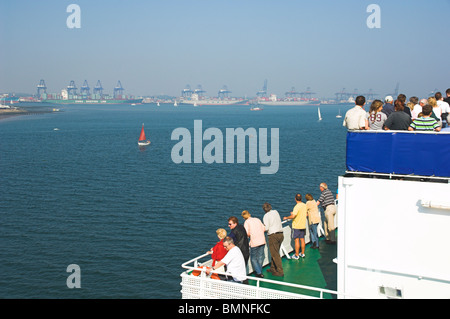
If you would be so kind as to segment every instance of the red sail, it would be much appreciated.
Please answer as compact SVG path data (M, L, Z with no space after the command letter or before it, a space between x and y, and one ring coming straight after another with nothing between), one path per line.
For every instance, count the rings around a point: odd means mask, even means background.
M141 133L140 134L139 141L146 140L144 129L144 125L142 125Z

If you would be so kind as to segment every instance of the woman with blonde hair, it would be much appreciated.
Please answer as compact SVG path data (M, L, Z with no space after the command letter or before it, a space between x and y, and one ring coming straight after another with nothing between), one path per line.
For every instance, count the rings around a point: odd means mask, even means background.
M413 113L415 105L413 102L407 102L406 106L410 109L411 113L411 118L414 119L416 118L414 111Z
M307 216L309 223L310 234L311 248L314 249L318 249L319 247L319 238L317 229L319 224L320 222L321 224L321 219L319 211L317 204L312 195L308 193L308 194L305 195L307 211Z
M366 130L382 130L384 122L385 122L387 118L386 114L382 112L383 106L383 102L380 100L374 100L371 105L369 112L366 115L366 124L365 126Z
M216 233L220 241L216 243L216 245L209 251L206 253L213 255L211 256L212 260L212 266L214 266L216 262L221 260L224 258L228 251L224 248L223 243L224 238L228 235L225 229L221 228L220 228L216 230Z
M428 104L432 106L432 113L431 117L435 118L438 122L441 127L442 125L442 121L441 117L442 111L437 102L436 98L432 97L429 97L427 101L428 101Z

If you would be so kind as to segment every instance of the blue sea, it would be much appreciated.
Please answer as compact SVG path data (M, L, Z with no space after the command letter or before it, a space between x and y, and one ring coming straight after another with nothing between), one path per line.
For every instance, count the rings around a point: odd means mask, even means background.
M216 228L227 228L227 219L234 215L242 222L241 212L246 209L255 217L263 218L262 203L268 202L283 215L288 215L295 204L294 195L310 193L317 199L320 194L319 183L326 182L335 194L337 187L337 177L345 172L346 130L337 116L339 109L343 115L351 105L320 105L323 121L318 121L317 106L267 106L260 112L250 111L250 106L199 106L147 105L66 105L58 112L12 117L0 121L0 298L140 298L163 299L180 298L181 263L204 253L217 242ZM219 127L225 138L226 128L267 128L269 137L271 128L279 128L279 168L276 174L260 174L261 163L226 163L174 163L171 156L172 147L179 142L170 138L175 128L187 128L193 136L194 120L202 120L203 129ZM66 282L70 274L66 268L73 263L80 267L81 288L68 289ZM140 149L137 142L143 122L151 145ZM210 141L203 141L204 148Z

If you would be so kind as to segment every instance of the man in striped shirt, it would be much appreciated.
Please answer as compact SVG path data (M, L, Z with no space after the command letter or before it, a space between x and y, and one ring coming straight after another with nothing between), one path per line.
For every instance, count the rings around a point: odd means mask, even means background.
M422 114L423 116L416 119L412 122L408 128L409 131L438 131L442 130L439 124L434 118L430 117L432 110L432 106L428 104L422 107Z
M336 212L336 208L333 194L331 192L328 188L326 183L321 183L319 187L322 193L317 202L317 205L321 205L325 212L324 228L325 232L326 239L326 243L331 244L336 244L335 228L335 224L334 220Z

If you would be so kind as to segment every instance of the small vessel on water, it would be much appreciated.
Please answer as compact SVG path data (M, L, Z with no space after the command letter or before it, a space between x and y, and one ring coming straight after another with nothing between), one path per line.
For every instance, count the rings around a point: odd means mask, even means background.
M252 111L262 111L263 109L264 108L254 105L249 109Z
M138 142L138 145L141 146L146 146L150 144L151 143L150 141L146 139L144 128L144 124L142 124L142 127Z
M340 111L340 108L337 116L336 114L336 118L342 118Z
M322 120L321 111L320 113L320 109L318 106L318 120L321 121Z

